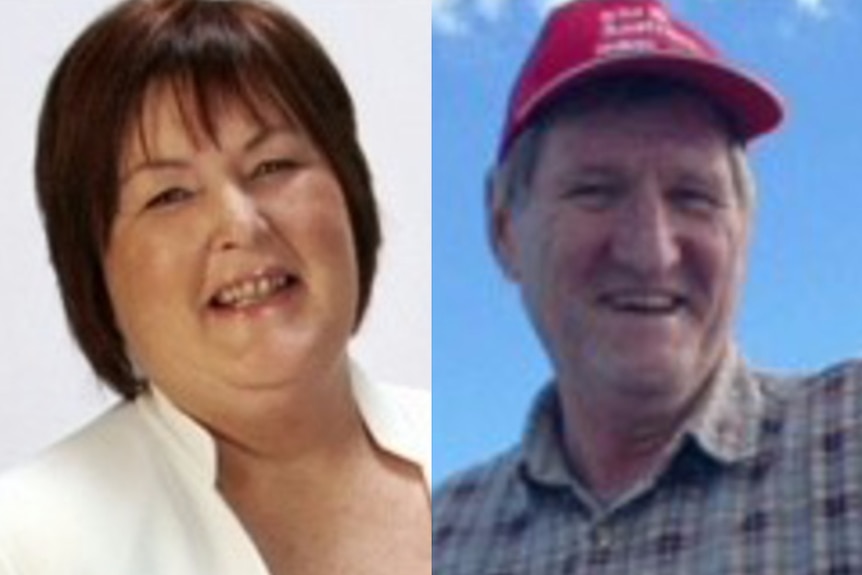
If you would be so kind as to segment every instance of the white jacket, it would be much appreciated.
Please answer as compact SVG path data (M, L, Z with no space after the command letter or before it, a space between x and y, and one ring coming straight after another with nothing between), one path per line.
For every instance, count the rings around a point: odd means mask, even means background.
M209 434L157 392L117 406L74 435L0 480L0 575L268 575L268 570L252 541L216 488L216 449ZM428 487L431 482L431 399L428 391L373 384L354 371L353 390L367 428L381 447L422 466Z

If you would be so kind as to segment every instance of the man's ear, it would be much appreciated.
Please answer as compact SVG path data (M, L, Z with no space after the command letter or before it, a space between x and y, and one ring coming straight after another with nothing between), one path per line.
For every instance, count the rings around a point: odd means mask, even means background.
M514 282L519 281L517 261L517 244L514 233L515 215L512 210L511 201L507 200L505 186L499 170L493 168L486 177L485 208L488 240L498 264L508 279Z

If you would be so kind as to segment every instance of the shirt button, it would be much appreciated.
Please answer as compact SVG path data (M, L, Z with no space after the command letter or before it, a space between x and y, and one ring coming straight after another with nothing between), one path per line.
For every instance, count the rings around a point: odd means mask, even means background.
M594 546L597 550L604 551L608 549L611 545L611 536L606 527L595 527L592 533L591 538Z
M605 565L611 560L611 552L610 550L612 541L608 529L600 526L594 528L590 535L590 539L592 546L587 555L587 564L594 566Z

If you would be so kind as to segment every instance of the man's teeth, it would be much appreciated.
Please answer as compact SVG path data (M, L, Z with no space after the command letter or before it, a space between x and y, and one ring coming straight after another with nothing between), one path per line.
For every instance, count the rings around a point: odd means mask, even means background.
M223 289L216 294L214 299L217 305L241 308L256 303L265 298L270 296L284 288L289 282L287 275L280 276L252 278Z
M630 312L651 313L669 313L675 311L682 303L681 298L668 294L645 294L628 294L614 295L607 298L607 302L614 308L624 311Z

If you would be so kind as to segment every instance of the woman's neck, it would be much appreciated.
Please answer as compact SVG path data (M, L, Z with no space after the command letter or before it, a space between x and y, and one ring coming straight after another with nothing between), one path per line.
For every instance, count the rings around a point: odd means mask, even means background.
M307 468L339 461L346 453L367 442L365 428L351 389L349 371L332 380L277 389L243 392L254 396L239 399L244 405L237 405L216 429L211 429L216 441L220 474L253 467L261 470L278 468L286 470L294 466Z

